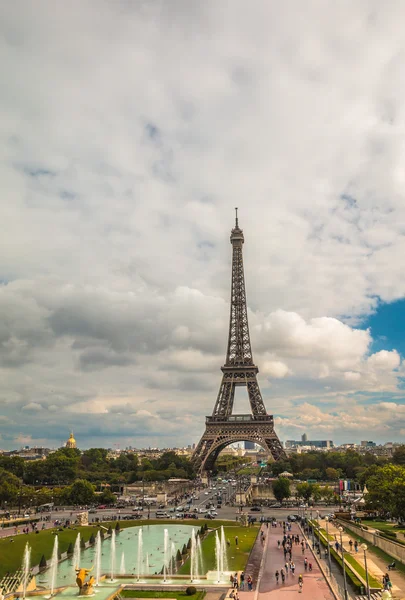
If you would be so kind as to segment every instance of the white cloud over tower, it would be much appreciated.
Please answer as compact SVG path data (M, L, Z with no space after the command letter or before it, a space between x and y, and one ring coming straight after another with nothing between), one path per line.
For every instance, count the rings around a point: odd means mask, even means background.
M246 239L244 253L252 345L267 406L280 416L283 435L293 431L296 415L308 418L307 428L330 427L331 435L341 435L337 420L358 410L351 435L360 435L371 417L388 427L376 435L398 438L404 425L401 411L390 421L392 410L378 408L387 394L394 405L401 406L402 359L395 349L373 351L373 332L358 328L381 300L389 302L405 296L402 259L405 249L404 155L403 56L405 50L402 27L405 8L393 0L384 6L372 1L342 2L326 8L314 0L302 11L293 3L256 2L248 12L243 1L220 7L217 2L129 3L88 1L65 4L18 2L1 6L0 60L7 84L0 100L0 174L3 191L0 214L4 226L0 242L0 411L13 422L0 432L8 445L31 429L34 438L43 439L47 422L58 428L81 427L83 411L92 415L92 425L78 430L85 439L112 442L121 425L123 438L145 432L151 438L188 443L198 437L215 401L227 336L231 246L228 237L236 204ZM350 399L350 412L338 411Z

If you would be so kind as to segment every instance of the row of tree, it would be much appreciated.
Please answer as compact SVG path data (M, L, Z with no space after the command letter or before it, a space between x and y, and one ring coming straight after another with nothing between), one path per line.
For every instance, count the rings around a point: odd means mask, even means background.
M382 466L386 464L391 463L398 465L405 465L405 445L397 447L391 460L385 457L378 457L370 453L360 454L352 449L345 452L325 452L313 451L306 453L292 455L285 461L269 464L266 470L274 476L277 476L285 471L292 473L295 478L303 480L314 479L320 481L336 481L341 478L361 481L363 475L367 473L370 466Z
M77 479L87 479L93 483L124 484L141 480L148 481L163 481L172 477L183 478L193 478L195 475L193 467L188 457L179 456L173 452L168 452L156 459L143 458L139 460L137 455L132 453L121 453L118 458L109 458L107 449L100 448L91 449L81 452L77 449L62 448L51 454L44 460L28 462L17 456L12 457L0 456L0 468L20 478L24 483L32 485L65 485L73 483Z

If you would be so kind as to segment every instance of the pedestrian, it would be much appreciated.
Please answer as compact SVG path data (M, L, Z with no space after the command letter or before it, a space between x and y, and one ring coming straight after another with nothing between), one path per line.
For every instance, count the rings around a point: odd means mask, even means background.
M275 574L277 585L279 582L279 572L280 571L276 570Z
M289 566L287 561L285 564L285 570L287 576L288 574L288 568Z
M350 538L349 542L350 552L352 552L353 546L353 542Z
M234 586L237 590L238 588L238 576L237 572L235 572L234 579Z
M249 575L247 580L248 586L248 590L251 591L252 591L253 587L253 581L251 576Z
M227 546L230 547L230 541L228 537L227 542Z
M308 563L308 569L311 573L312 569L312 563Z
M234 587L234 577L232 573L231 572L230 578L230 582L232 587Z
M242 571L240 575L240 588L242 592L244 589L244 585L245 575L243 571Z
M303 576L304 575L300 574L298 579L299 587L299 593L302 593L303 583Z
M303 544L302 546L302 554L306 553L305 552L305 549Z
M307 571L308 565L308 561L306 557L304 559L304 567L305 571Z
M309 549L309 544L307 540L306 543L306 549Z
M358 551L358 542L356 539L354 543L355 552L357 553Z
M280 548L281 542L280 544L280 540L277 541L278 548Z
M281 569L280 573L281 575L282 583L286 582L285 581L285 574L283 569Z
M291 571L294 576L295 573L295 563L293 562L292 561L290 566L291 570Z
M235 545L238 546L238 536L235 536Z

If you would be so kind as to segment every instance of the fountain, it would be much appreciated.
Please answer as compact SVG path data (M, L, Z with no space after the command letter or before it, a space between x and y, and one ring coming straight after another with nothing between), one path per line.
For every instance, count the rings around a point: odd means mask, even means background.
M111 538L111 548L110 550L111 554L110 561L111 559L110 566L110 580L113 581L114 579L115 564L116 554L116 536L114 528L112 531Z
M75 542L73 556L72 564L74 573L76 577L76 570L79 566L81 562L81 550L80 546L81 538L80 531L77 535Z
M138 543L137 564L137 579L139 582L143 564L143 533L142 526L139 531L138 538Z
M168 530L164 528L164 562L163 569L164 583L167 583L168 565L169 553L169 549L168 545L169 543L169 539Z
M220 583L220 578L221 572L220 567L221 569L221 545L220 540L218 534L218 530L216 530L215 535L215 552L216 562L217 578L217 582Z
M204 574L205 572L203 555L202 551L201 542L200 536L197 536L197 551L199 558L199 572L200 574Z
M59 536L55 535L55 539L53 549L51 560L50 571L50 586L51 596L53 596L55 588L57 572L58 564L58 537Z
M198 579L198 548L196 540L195 531L193 527L191 537L191 543L190 566L190 578L191 584L196 579Z
M175 566L176 550L174 542L171 543L170 558L170 575L172 576L175 572Z
M100 582L101 568L101 540L100 531L98 531L96 536L95 553L96 578L96 586L98 586Z
M220 557L221 555L220 566L221 574L223 575L224 573L228 571L227 549L226 539L225 538L224 528L225 527L221 526L221 530L220 549L221 552Z
M29 582L30 571L31 549L27 541L25 548L22 563L22 578L23 596L23 600L26 598L26 593Z
M120 570L120 574L123 575L126 573L125 562L125 555L123 551L121 555Z
M147 576L149 573L149 553L146 553L146 565L145 570Z

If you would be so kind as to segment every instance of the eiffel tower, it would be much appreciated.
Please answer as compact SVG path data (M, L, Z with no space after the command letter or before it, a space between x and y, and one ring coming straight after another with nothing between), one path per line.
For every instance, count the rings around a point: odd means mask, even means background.
M268 415L261 395L257 379L258 368L253 361L248 322L242 251L244 240L243 232L238 226L237 207L235 226L232 230L230 240L233 250L230 318L228 344L225 365L221 368L223 375L218 395L212 416L206 418L206 429L192 457L195 467L201 474L205 471L211 471L219 454L227 445L240 441L251 441L258 444L271 454L274 460L287 457L274 429L274 420L272 415ZM233 414L235 386L246 386L252 414Z

